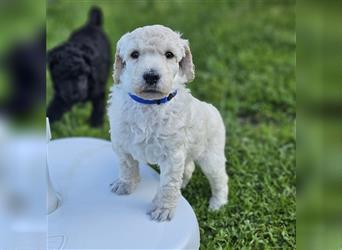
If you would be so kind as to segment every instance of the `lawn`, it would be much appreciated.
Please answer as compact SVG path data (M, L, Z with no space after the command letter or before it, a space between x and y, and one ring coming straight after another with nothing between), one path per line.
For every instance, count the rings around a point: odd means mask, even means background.
M296 141L295 134L296 104L295 67L296 57L295 18L295 1L205 1L168 1L95 1L104 11L105 29L112 43L114 56L115 43L121 35L139 26L156 23L163 24L181 32L185 38L189 39L196 68L196 78L189 86L194 96L213 104L220 110L227 128L227 139L226 154L228 159L227 168L230 178L230 200L228 205L219 212L208 212L207 208L210 191L208 181L200 171L196 170L194 176L183 194L192 206L199 220L201 239L201 249L294 249L296 244L296 178L295 163ZM67 39L71 31L80 26L85 22L92 1L56 1L49 1L47 8L47 49L52 48ZM95 129L88 126L87 121L91 108L90 104L76 106L58 122L52 125L53 138L72 136L91 136L109 139L109 128L107 120L103 127ZM51 100L52 90L49 75L47 71L47 101ZM108 89L112 84L112 80L108 78Z

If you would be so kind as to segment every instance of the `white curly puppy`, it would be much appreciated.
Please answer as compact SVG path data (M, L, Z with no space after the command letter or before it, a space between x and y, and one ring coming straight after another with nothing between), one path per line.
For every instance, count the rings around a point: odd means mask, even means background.
M181 194L180 189L186 186L195 168L195 161L209 180L212 193L210 204L210 209L217 209L227 203L228 193L228 178L225 168L226 159L224 154L225 138L225 128L221 117L216 108L193 97L185 85L194 79L194 67L188 41L180 38L181 35L162 25L144 26L126 34L118 41L115 59L113 79L116 84L112 89L108 110L112 144L120 162L120 174L119 179L112 183L112 191L119 195L130 194L136 187L140 179L139 174L139 162L158 164L160 168L160 186L153 200L149 213L152 219L162 221L171 219Z

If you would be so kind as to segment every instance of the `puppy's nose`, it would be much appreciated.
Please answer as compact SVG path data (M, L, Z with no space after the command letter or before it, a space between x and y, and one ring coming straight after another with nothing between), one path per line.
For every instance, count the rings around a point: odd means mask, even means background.
M145 73L144 73L143 77L145 81L148 85L155 85L158 81L160 79L160 75L153 70L149 71Z

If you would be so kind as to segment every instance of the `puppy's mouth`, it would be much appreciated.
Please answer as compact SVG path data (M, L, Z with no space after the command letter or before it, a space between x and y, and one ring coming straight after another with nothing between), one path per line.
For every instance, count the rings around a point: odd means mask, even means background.
M149 99L153 99L160 98L164 96L166 96L164 95L166 94L161 91L157 89L147 88L145 89L140 90L137 94L143 98Z
M142 91L141 92L141 93L152 94L161 94L163 93L155 89L147 89Z

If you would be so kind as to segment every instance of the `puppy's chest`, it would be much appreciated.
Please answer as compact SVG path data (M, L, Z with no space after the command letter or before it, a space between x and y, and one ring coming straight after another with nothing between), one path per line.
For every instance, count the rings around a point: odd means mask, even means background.
M176 147L177 142L177 138L179 135L179 131L177 134L177 127L176 122L172 119L175 119L173 112L168 112L164 110L144 110L139 112L136 111L131 113L128 111L121 128L123 132L127 137L127 142L126 149L138 160L154 164L159 162L157 161L166 156L170 148ZM131 116L134 116L134 119L130 119Z

